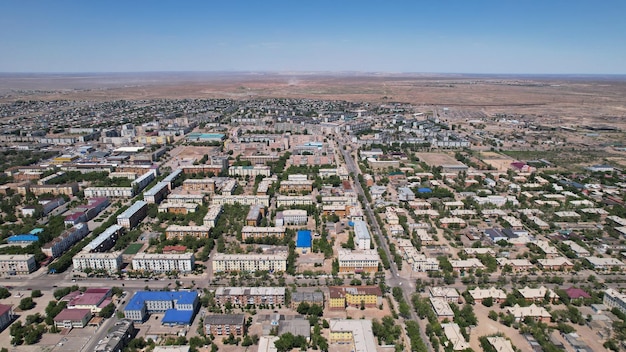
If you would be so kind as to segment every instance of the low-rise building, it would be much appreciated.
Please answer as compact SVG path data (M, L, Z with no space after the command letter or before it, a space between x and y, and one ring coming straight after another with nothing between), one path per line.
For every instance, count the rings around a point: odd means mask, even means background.
M603 303L610 309L615 308L619 309L622 313L626 314L626 294L620 292L614 289L610 288L605 290L603 298Z
M609 257L597 257L591 256L585 258L594 268L594 269L599 271L612 270L617 270L621 271L624 270L625 264L621 261L615 258Z
M189 236L197 238L208 238L210 233L210 227L205 225L199 226L170 225L165 229L166 239L172 239L176 238L178 239L182 239L186 236Z
M307 292L291 292L291 308L296 309L302 303L306 303L310 305L317 305L324 308L324 295L321 291Z
M223 305L229 302L232 304L245 306L249 304L260 305L273 305L284 304L285 300L285 287L218 287L215 291L215 300L217 304Z
M207 213L203 219L203 225L212 228L216 226L219 216L221 215L223 210L223 206L221 205L211 205L208 210Z
M151 188L144 193L144 200L149 204L158 204L168 195L170 191L169 187L170 183L161 181Z
M184 320L190 325L199 305L198 293L193 291L138 291L133 295L124 309L124 313L125 317L131 320L141 322L145 321L149 314L158 313L165 313L162 322L172 321L171 319L179 321Z
M513 272L518 272L527 271L533 268L535 266L527 259L516 259L500 258L496 258L498 265L502 268L506 267L506 266L510 267Z
M573 269L574 265L568 258L564 257L554 257L556 258L540 259L537 260L539 266L544 270L558 270L565 271Z
M148 204L144 201L136 201L135 203L119 215L117 217L117 224L125 228L131 229L138 225L145 217L147 213Z
M287 207L301 205L311 205L315 203L315 199L310 195L304 196L290 196L280 195L276 197L276 206L280 208L281 207Z
M83 250L89 252L103 252L107 251L114 246L117 239L123 232L124 228L116 224L109 227L97 237L84 247Z
M53 318L55 326L56 327L61 329L66 328L84 328L88 323L92 317L92 312L88 309L69 309L65 308Z
M182 187L183 191L200 191L210 193L215 193L215 180L211 178L205 178L203 179L187 179L183 181Z
M451 264L454 270L459 271L466 271L472 269L485 269L485 267L482 263L481 261L476 258L468 258L470 259L460 260L454 260L450 261Z
M93 352L118 352L123 350L126 345L135 335L135 330L133 321L128 319L123 319L117 321L102 340L98 341Z
M73 268L74 270L83 272L88 269L93 270L104 270L110 273L116 273L121 269L122 263L122 256L121 252L103 253L91 253L83 251L73 257Z
M142 271L162 273L177 271L183 273L189 273L194 270L195 259L193 253L173 254L143 253L138 253L132 260L132 264L133 270Z
M484 299L491 298L494 303L498 304L506 300L507 296L505 292L501 289L497 289L494 287L487 289L475 288L468 291L475 303L481 303Z
M282 239L285 234L285 227L266 227L248 226L244 226L241 233L242 235L242 240L245 241L249 238L254 239L264 238L269 237L274 237Z
M219 314L217 315L206 315L204 318L204 322L205 334L216 336L228 336L232 334L234 336L244 336L246 329L245 318L245 314Z
M236 204L249 205L260 205L265 207L269 207L269 196L265 195L216 195L212 197L211 202L212 205Z
M521 307L517 304L512 307L506 307L506 311L513 316L516 322L523 321L526 317L530 317L539 322L548 323L551 319L551 315L544 307L536 306L534 303L527 307Z
M2 331L13 322L14 316L13 310L11 305L0 304L0 331Z
M371 236L367 226L366 221L358 220L353 222L354 223L355 243L358 249L365 250L369 250L371 245Z
M548 299L551 303L559 299L559 296L551 289L542 286L538 288L531 288L527 286L521 289L518 289L518 291L523 298L527 301L532 302L540 302L546 299Z
M440 322L446 319L451 320L454 318L454 312L446 299L439 297L430 297L430 302L434 312Z
M585 257L589 257L590 253L587 249L575 242L570 240L566 240L566 241L561 242L566 245L576 254L578 258Z
M351 344L351 351L368 352L377 352L377 344L372 331L372 322L369 320L358 319L360 320L334 319L330 319L330 329L329 342L332 344Z
M456 351L460 351L465 350L470 348L470 346L461 332L458 324L454 323L445 323L440 325L443 328L444 334L450 343L453 350Z
M49 257L56 258L60 256L68 249L76 243L86 237L89 232L88 227L86 223L80 223L65 231L51 241L47 243L43 246L41 250L45 254Z
M257 176L257 175L261 175L267 177L271 176L271 169L269 166L261 165L256 165L254 166L233 166L229 167L228 172L229 176L243 176L241 177L249 176L253 178Z
M344 273L378 272L379 267L379 261L380 259L377 251L371 250L360 251L360 252L342 249L338 251L339 273Z
M0 275L5 276L21 275L25 275L29 274L37 269L37 265L35 260L35 256L31 254L2 254L0 257Z
M285 226L290 225L306 225L308 221L307 211L302 209L288 209L283 211L282 212L283 222Z
M84 190L85 197L88 198L100 197L119 198L133 198L136 194L136 190L132 187L89 187Z
M368 308L374 308L379 306L382 302L382 292L378 286L331 286L329 289L329 307L332 309L344 309L347 307L352 307L359 308L363 307Z
M180 214L187 215L185 214L195 213L199 207L199 203L172 203L167 201L160 204L157 209L159 213L167 213Z
M284 272L287 268L287 253L277 254L230 254L218 253L213 256L212 263L213 271L214 273L223 272L230 272L234 271L241 272L270 271L268 272Z
M429 297L437 297L445 299L449 303L459 302L460 298L460 294L455 288L449 287L429 287Z

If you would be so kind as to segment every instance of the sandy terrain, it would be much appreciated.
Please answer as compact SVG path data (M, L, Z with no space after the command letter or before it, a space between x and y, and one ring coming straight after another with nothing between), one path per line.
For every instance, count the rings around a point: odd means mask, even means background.
M594 121L626 127L626 81L621 77L515 77L443 75L372 75L364 74L324 75L239 73L235 74L205 73L145 73L140 74L80 75L7 75L0 77L0 103L23 98L49 100L59 99L80 100L90 100L180 98L217 98L240 99L275 97L378 102L402 102L425 106L464 107L490 115L496 113L536 115L547 122L588 124Z

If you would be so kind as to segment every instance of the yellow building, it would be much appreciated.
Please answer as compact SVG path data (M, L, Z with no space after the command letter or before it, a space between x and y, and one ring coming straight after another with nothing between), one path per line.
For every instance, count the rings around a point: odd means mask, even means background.
M76 155L63 155L53 159L52 163L54 164L61 165L59 164L69 163L80 158Z
M359 308L362 306L369 308L376 307L381 304L382 298L382 292L378 286L334 286L329 288L329 307L332 309L344 309L349 306Z

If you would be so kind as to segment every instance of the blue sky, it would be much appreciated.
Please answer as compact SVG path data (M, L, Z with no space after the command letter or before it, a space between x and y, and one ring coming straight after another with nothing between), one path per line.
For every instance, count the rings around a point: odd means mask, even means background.
M354 71L377 72L578 74L626 74L626 0L585 1L569 0L482 1L478 0L382 1L323 0L255 1L160 1L156 0L62 1L2 0L0 4L0 72L127 72L150 71Z

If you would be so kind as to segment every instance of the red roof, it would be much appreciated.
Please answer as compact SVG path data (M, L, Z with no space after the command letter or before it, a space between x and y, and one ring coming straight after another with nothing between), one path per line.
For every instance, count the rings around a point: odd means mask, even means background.
M169 252L185 252L187 248L186 246L180 245L175 245L173 246L164 246L163 251L164 253Z
M4 315L6 313L12 309L12 307L13 306L9 305L0 304L0 316Z
M591 297L588 293L581 289L572 287L564 291L567 293L568 297L572 299L581 298L589 298Z
M83 212L76 212L71 214L67 216L66 215L65 221L75 221L79 219L81 217L85 215L85 213Z
M57 315L54 319L54 321L81 321L83 320L85 316L91 315L91 310L89 309L68 309L66 308Z

